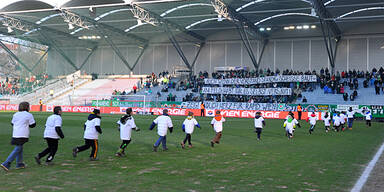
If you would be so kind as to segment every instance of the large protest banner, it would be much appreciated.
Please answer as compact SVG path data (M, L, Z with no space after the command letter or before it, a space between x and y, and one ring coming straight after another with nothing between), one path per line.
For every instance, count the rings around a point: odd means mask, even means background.
M294 82L317 82L317 76L315 75L284 75L280 76L269 76L265 77L249 78L240 78L220 79L204 79L205 84L210 85L237 85L235 84L242 85L252 85L259 84L274 83L278 83L287 82L285 83Z
M110 100L92 100L92 106L103 107L128 107L155 108L163 107L176 108L182 108L181 105L182 102L165 101L153 102L155 101L147 102L141 102L143 101L137 102L128 101Z
M220 87L203 87L202 89L202 93L207 94L218 94L237 95L242 95L261 96L282 95L291 95L292 93L292 89L290 88L240 88Z

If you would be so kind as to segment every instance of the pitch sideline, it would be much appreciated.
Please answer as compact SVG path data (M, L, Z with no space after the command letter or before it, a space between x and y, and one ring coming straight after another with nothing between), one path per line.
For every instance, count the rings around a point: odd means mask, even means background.
M384 143L383 143L375 155L369 163L360 177L357 181L354 186L351 190L351 192L360 192L364 185L368 179L370 175L370 174L375 166L377 162L382 154L384 150Z

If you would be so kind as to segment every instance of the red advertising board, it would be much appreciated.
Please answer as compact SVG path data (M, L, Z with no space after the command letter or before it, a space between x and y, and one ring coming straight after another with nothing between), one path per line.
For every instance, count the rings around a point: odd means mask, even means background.
M222 115L225 117L245 118L254 118L256 112L261 112L261 114L264 118L269 119L285 119L288 115L288 111L262 111L244 110L220 110ZM216 110L212 110L208 109L206 111L206 116L211 116L213 117ZM309 112L303 112L302 115L302 119L304 120L308 118L308 116ZM317 112L315 114L317 115L318 119L321 119L321 113ZM295 116L296 119L298 116L297 112L293 112Z
M61 106L63 111L63 112L78 113L90 113L96 108L100 109L101 113L106 114L124 114L126 109L127 108L121 107L104 107L82 106ZM242 118L254 118L256 111L250 110L221 110L221 114L225 117ZM200 116L200 109L189 109L171 108L167 108L169 112L169 115L176 116L187 116L189 112L193 112L195 116ZM263 117L267 119L285 119L289 113L287 111L260 111ZM164 108L133 108L133 111L137 113L142 112L152 113L155 115L161 115ZM0 104L0 111L18 111L18 105L14 104L10 104L8 105L4 104ZM44 104L41 111L52 112L54 106L49 105L45 106ZM214 116L216 110L206 109L205 112L206 116L210 117ZM36 112L40 111L40 105L32 105L30 111ZM302 119L307 119L309 112L302 112ZM321 119L322 115L320 112L315 112L319 119ZM298 116L297 112L294 112L296 119Z

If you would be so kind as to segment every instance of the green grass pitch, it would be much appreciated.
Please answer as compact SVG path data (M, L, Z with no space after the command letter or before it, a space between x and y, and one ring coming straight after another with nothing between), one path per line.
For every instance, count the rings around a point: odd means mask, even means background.
M267 125L262 134L262 140L257 142L253 127L253 119L238 119L228 118L224 126L223 136L220 144L211 149L209 142L214 135L213 129L209 125L211 118L197 118L202 127L200 131L197 127L191 138L195 148L182 150L179 144L185 135L181 130L181 124L185 117L172 117L175 129L173 133L167 135L169 151L151 152L152 146L158 137L155 130L149 132L148 128L155 116L135 116L137 126L141 128L141 132L133 132L132 141L128 146L126 152L127 156L120 158L113 156L121 142L115 123L121 115L103 115L102 120L103 135L99 139L99 161L93 162L88 161L89 151L81 152L75 160L72 156L71 151L73 147L83 144L83 124L88 114L75 114L67 113L63 114L63 130L66 137L59 144L59 149L55 158L53 166L38 166L34 161L33 157L45 148L46 144L42 137L46 118L50 113L33 113L38 124L36 128L32 129L30 141L24 145L24 160L28 167L23 170L13 170L7 173L1 170L0 175L0 191L137 191L347 191L351 189L364 167L372 157L384 139L383 125L375 122L371 128L367 128L363 122L356 121L353 130L340 133L333 132L325 133L323 123L319 121L313 135L308 134L308 123L301 121L302 128L296 128L294 140L289 140L284 135L283 120L266 120ZM10 123L12 113L0 113L0 162L4 161L13 148L9 143L12 129Z

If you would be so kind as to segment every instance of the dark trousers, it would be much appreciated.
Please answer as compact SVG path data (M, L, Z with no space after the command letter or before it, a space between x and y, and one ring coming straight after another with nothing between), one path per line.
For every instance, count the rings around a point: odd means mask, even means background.
M38 154L38 157L39 159L47 155L48 155L46 162L51 162L53 160L56 153L58 149L58 143L59 139L47 138L45 138L46 142L47 142L48 146L45 150Z
M301 120L302 115L302 111L298 111L298 120Z
M122 145L121 143L120 150L121 148L123 153L124 151L127 146L131 141L132 140L122 140Z
M340 124L339 126L335 126L334 124L334 129L338 132L339 132Z
M187 132L185 139L183 140L183 144L185 144L188 140L188 144L191 145L192 145L191 142L191 134L188 134Z
M371 126L371 120L366 120L366 126L367 124L370 128Z
M262 132L262 128L256 128L257 137L259 140Z
M98 147L98 140L96 139L85 139L85 144L81 146L77 147L79 153L80 152L84 151L90 148L92 148L92 150L90 156L91 158L95 158L97 157Z
M205 110L203 109L201 109L201 117L204 117L205 115Z
M217 132L215 136L212 140L213 143L219 143L222 136L222 132Z

